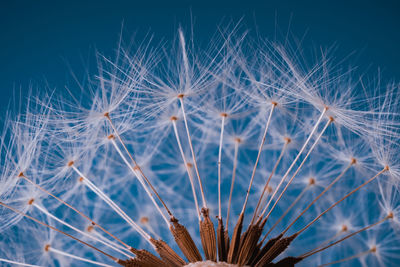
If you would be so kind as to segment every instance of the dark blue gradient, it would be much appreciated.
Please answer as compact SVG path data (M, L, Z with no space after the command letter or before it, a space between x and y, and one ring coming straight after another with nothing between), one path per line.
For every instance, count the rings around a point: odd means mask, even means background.
M25 97L30 87L62 88L71 81L71 69L81 79L87 66L94 63L94 50L110 55L114 50L123 25L123 36L128 37L135 32L138 40L142 39L146 34L153 34L156 40L171 40L180 24L186 29L193 25L196 37L205 40L216 30L216 26L227 21L238 21L243 18L242 26L250 29L250 33L273 38L276 31L284 35L289 28L293 35L304 39L303 44L304 49L337 46L335 54L338 58L343 58L355 52L354 65L360 66L362 73L368 72L372 76L377 75L379 69L386 80L400 78L400 54L399 50L400 38L400 10L398 1L257 1L125 1L116 0L111 1L99 0L95 1L1 1L0 6L0 71L0 106L3 111L11 100Z

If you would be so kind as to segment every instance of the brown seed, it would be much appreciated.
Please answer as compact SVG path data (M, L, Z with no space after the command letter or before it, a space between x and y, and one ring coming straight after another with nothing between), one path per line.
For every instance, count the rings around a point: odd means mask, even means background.
M136 259L136 263L142 264L139 266L155 266L165 266L166 264L166 262L165 262L146 250L140 249L141 250L134 249L136 248L131 248L130 251L136 255L135 261Z
M202 258L200 253L189 233L185 227L179 223L177 219L174 216L170 221L174 224L170 228L171 231L175 239L175 240L183 253L188 260L189 262L193 262L202 261Z
M224 233L224 237L225 245L226 254L228 253L229 249L230 238L229 237L228 229L226 229ZM226 256L227 258L227 255Z
M200 223L200 234L204 252L205 254L206 259L212 261L216 262L217 260L216 243L216 239L214 226L210 218L209 217L209 210L204 208L202 208L203 219Z
M241 245L241 246L238 259L238 263L240 266L249 263L257 246L257 243L262 233L265 223L264 223L260 225L256 224L254 225L250 225L246 235Z
M262 257L256 264L255 267L262 267L267 265L284 251L285 251L290 244L297 236L297 234L294 234L294 235L284 238L281 239L275 242L275 243Z
M304 258L298 257L287 257L274 264L272 263L268 265L270 265L276 267L294 267L295 265L296 264L302 260Z
M236 263L236 259L238 254L240 243L240 238L243 225L244 214L242 212L239 217L233 233L229 248L227 260L228 263Z
M186 262L169 247L168 244L161 240L156 240L152 238L150 238L150 242L155 246L156 250L165 263L169 265L167 266L180 267L186 265Z
M271 239L270 239L261 249L262 243L260 243L256 246L261 248L259 251L257 255L253 261L251 262L251 266L254 266L262 257L277 241L281 239L283 235L281 234L276 237Z
M218 248L218 260L221 261L226 261L227 254L226 245L227 242L225 240L225 232L223 222L221 218L218 218L217 236Z

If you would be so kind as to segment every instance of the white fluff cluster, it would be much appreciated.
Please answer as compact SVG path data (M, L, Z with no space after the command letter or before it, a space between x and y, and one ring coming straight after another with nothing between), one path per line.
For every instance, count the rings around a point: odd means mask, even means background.
M0 264L19 264L23 266L118 266L118 261L137 257L130 248L145 249L157 256L151 239L162 239L185 260L170 231L172 214L187 228L197 246L201 248L199 224L203 217L201 209L208 209L215 226L219 217L231 236L240 213L244 213L244 232L249 224L265 219L265 226L260 239L268 240L282 233L299 235L274 263L288 256L303 257L298 266L312 266L339 263L343 266L396 266L400 263L400 201L399 196L400 174L400 132L399 85L364 80L331 59L328 52L322 52L313 62L303 59L300 48L293 49L264 40L249 40L245 34L227 31L215 36L207 49L197 49L193 39L187 40L180 29L176 43L157 45L144 41L135 48L121 44L113 60L98 55L98 73L76 87L28 98L25 110L16 116L7 115L0 141ZM205 263L185 266L231 266Z

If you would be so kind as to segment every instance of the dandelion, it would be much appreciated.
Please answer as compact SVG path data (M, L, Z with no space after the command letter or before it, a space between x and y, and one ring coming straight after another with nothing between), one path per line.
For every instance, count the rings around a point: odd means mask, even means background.
M179 28L176 42L155 48L151 41L126 49L121 40L114 60L98 55L98 74L74 90L68 87L64 95L51 94L29 99L24 112L15 116L7 114L1 137L0 215L0 262L6 265L35 266L140 266L145 267L168 266L327 266L336 264L352 266L394 266L398 264L400 251L399 152L399 85L364 84L351 70L345 71L333 63L324 51L311 67L288 48L265 40L251 41L237 30L221 32L223 36L204 50L197 49L195 40L188 38Z

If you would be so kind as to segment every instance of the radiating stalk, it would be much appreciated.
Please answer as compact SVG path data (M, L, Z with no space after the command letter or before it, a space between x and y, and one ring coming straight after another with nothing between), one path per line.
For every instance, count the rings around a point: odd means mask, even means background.
M68 253L62 251L54 248L48 245L46 247L47 251L57 254L74 259L80 261L93 264L95 265L107 267L112 267L114 266L103 263L91 260L81 257Z
M305 231L307 229L321 217L326 213L343 201L356 192L374 180L380 176L380 175L389 170L389 167L387 166L384 168L374 176L356 188L354 189L346 195L332 205L327 209L320 214L308 224L303 228L297 232L298 235Z
M307 192L311 185L309 183L300 193L287 209L285 211L281 216L274 224L269 230L264 237L262 241L263 242L264 242L266 238L273 230L283 219L290 211L300 200L306 192Z
M177 119L176 117L172 117L171 120L173 127L175 135L178 145L186 170L187 171L191 186L196 208L198 219L200 222L201 220L201 214L199 208L196 192L191 169L191 164L187 162L180 140L179 133L177 129L176 121Z
M93 249L100 253L116 262L117 262L121 260L103 251L92 245L73 236L56 228L41 221L33 217L26 214L21 211L14 208L0 201L0 206L2 206L26 218L35 222L64 235L76 241Z
M70 167L79 175L81 179L83 184L84 184L90 189L99 197L104 201L122 218L134 229L146 240L151 244L153 245L150 241L150 235L146 233L143 229L130 218L118 205L114 202L103 192L96 186L84 175L73 165Z
M226 225L226 229L228 232L230 212L232 196L233 192L236 175L237 164L238 160L238 153L239 145L241 141L239 138L236 138L235 140L234 151L234 155L233 166L231 182L230 191L229 197L227 210Z
M327 110L326 106L321 113L320 116L314 126L306 141L305 142L290 166L275 189L273 194L271 196L269 201L265 207L260 217L262 217L265 213L280 188L292 169L295 165L298 160L308 144L311 140L312 137L317 130L319 125L323 118Z
M104 236L99 232L91 225L87 227L87 231L91 234L104 241L105 242L109 243L114 246L122 250L128 251L131 252L133 251L129 250L133 248L129 247L130 249L127 248L117 243L115 243Z
M247 205L248 199L253 182L258 164L261 154L264 143L265 143L266 137L271 120L272 116L272 115L277 104L274 102L273 101L271 108L265 127L262 139L260 144L259 147L257 156L252 172L248 189L246 195L244 203L242 209L241 213L244 214L245 210Z
M150 187L153 192L162 204L170 216L173 217L172 213L171 212L165 203L160 196L157 191L149 180L144 174L142 170L135 160L125 144L111 119L111 118L108 112L104 116L106 117L112 128L115 134L126 152L129 156L131 160L134 165L133 167L135 171L134 172L134 173L137 177L137 173L140 173L141 175ZM142 185L146 191L147 192L149 192L149 189L148 189L146 184L141 182ZM127 164L131 170L132 168L131 164ZM153 198L151 194L147 193L151 199L152 198ZM158 207L157 203L156 206Z
M222 218L221 205L221 168L222 154L223 138L225 122L225 117L226 119L227 115L226 113L222 113L221 116L221 124L220 137L219 144L218 163L218 217L221 221Z
M347 235L344 237L324 247L317 250L313 250L310 252L304 253L304 254L299 257L304 259L311 256L315 254L325 250L337 244L342 242L351 237L357 234L365 231L386 221L390 219L393 219L393 214L390 213L390 214L385 217L382 219L374 223L360 229L359 230Z
M361 252L352 256L347 257L340 260L338 260L323 264L318 266L319 267L323 267L331 265L340 263L354 259L359 258L374 252L373 249L369 249L369 250Z
M169 220L165 215L158 205L149 189L146 185L144 180L139 171L132 166L128 161L122 152L119 148L114 139L112 137L110 138L109 138L114 147L124 162L136 177L144 189L146 193L151 200L157 210L164 220L167 225L168 229L171 225L169 221Z
M280 163L286 150L288 145L291 141L291 139L289 138L285 138L285 142L283 148L282 148L279 156L266 182L261 195L259 199L252 218L251 224L253 224L253 223L255 219L258 214L258 210L260 206L266 191L268 189L269 183L276 171L276 170Z
M333 187L333 185L337 183L352 166L356 163L355 159L353 159L350 163L334 180L317 196L301 213L294 219L292 223L291 222L283 232L284 235L294 224L309 208L313 205L329 190Z
M123 248L130 252L131 247L115 236L106 230L100 225L95 222L90 218L84 214L68 203L56 196L39 185L35 183L30 179L23 173L21 172L19 175L19 177L24 179L33 185L40 190L54 198L62 204L70 208L78 214L86 219L91 222L91 225L94 226L98 227L100 229L105 233L116 240L126 248ZM72 162L68 164L73 164Z
M187 136L191 153L195 170L200 188L203 206L203 208L208 209L205 197L203 186L199 172L195 154L193 146L189 129L185 111L183 99L184 95L181 95L177 98L179 99L182 112L185 126Z
M333 236L329 238L322 243L312 250L309 252L312 252L321 248L325 246L333 241L340 236L346 231L342 230L338 232Z
M35 203L32 203L32 205L48 217L64 225L82 235L90 239L100 243L122 254L127 257L132 257L132 255L130 255L124 252L112 245L99 239L94 236L87 233L71 225L63 220L59 219L59 218L52 214L46 209Z
M3 262L13 264L20 266L35 267L41 267L43 266L29 264L25 263L23 263L19 262L6 259L2 258L0 258L0 262Z

